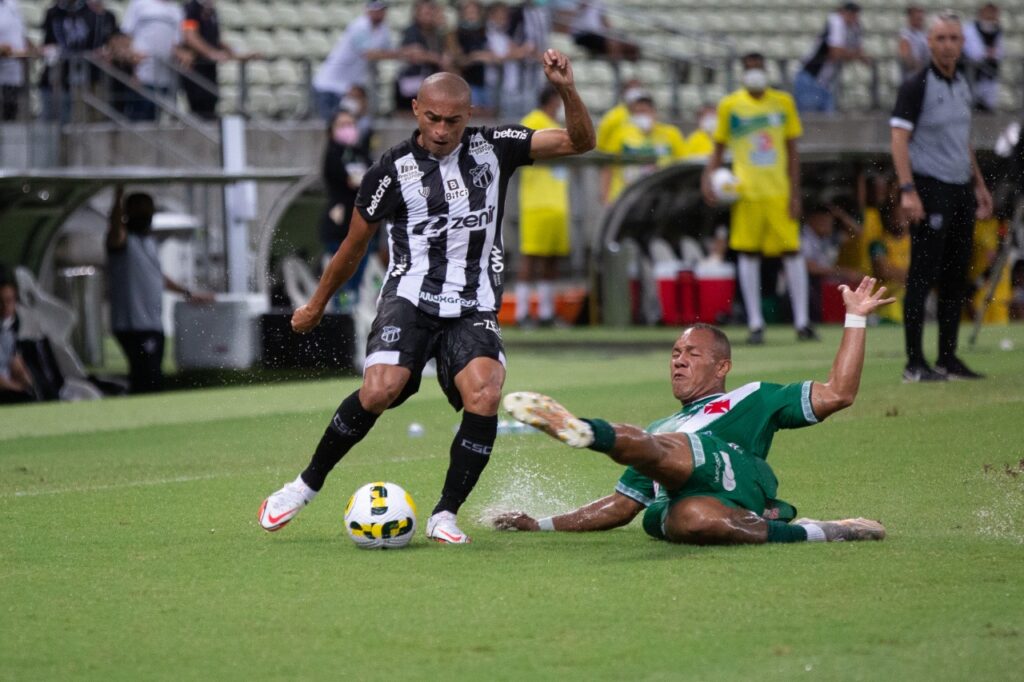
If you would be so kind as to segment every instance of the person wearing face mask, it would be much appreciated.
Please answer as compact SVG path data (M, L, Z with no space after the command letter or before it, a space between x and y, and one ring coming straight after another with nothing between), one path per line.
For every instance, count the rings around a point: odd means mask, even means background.
M519 228L519 270L515 288L516 312L516 325L520 327L555 325L554 283L558 276L559 259L568 256L570 248L568 172L564 166L541 165L522 169L519 190L520 213ZM521 125L532 130L542 130L561 127L558 118L562 105L558 92L549 86L540 93L538 107L521 120ZM535 320L530 314L529 305L531 289L535 286L538 297L538 313Z
M791 95L768 86L764 57L757 52L742 56L744 87L723 98L718 107L718 123L714 134L715 148L700 181L706 203L713 206L718 202L711 183L712 174L721 166L726 148L732 152L734 172L739 182L739 197L731 211L730 248L738 253L739 285L746 310L749 331L748 344L758 345L764 342L764 320L761 308L761 256L782 258L798 340L814 340L818 338L809 321L807 268L800 253L799 219L801 215L800 167L797 144L803 128Z
M683 154L683 159L694 160L703 160L709 158L714 149L714 142L712 136L717 125L717 120L716 106L706 105L700 108L697 118L698 122L698 128L686 138Z
M314 76L312 82L317 113L329 125L342 100L354 85L365 86L369 79L369 61L393 58L397 53L393 51L390 31L385 21L388 5L384 0L369 0L365 6L365 13L350 23L336 43Z
M0 404L27 402L34 400L32 378L17 348L18 325L17 308L17 285L6 269L0 266Z
M360 182L371 162L362 143L355 112L343 110L337 112L328 130L328 139L323 158L322 179L328 201L320 222L320 238L326 259L331 259L347 235ZM339 307L346 311L352 308L356 303L367 256L363 256L355 274L347 283L339 295ZM375 253L376 249L371 246L367 253Z
M629 118L611 137L606 151L624 159L639 157L653 158L653 163L638 163L603 166L601 174L601 194L603 202L607 205L612 203L626 186L648 175L658 168L683 157L685 145L684 137L676 126L658 121L653 99L648 93L641 93L629 107Z
M153 198L147 193L132 193L125 198L122 185L117 185L106 237L107 269L110 294L110 314L112 330L128 361L130 393L142 393L162 390L163 381L162 364L165 341L162 323L162 290L166 289L183 295L188 302L205 303L214 300L209 294L193 292L163 275L160 266L156 240L152 233L152 222L155 209Z
M602 152L609 153L609 142L619 127L629 120L629 108L644 92L641 82L635 79L631 79L622 84L620 101L605 113L599 121L597 127L597 138L596 149Z
M977 11L977 20L963 24L964 40L963 53L975 70L974 82L975 106L982 111L994 111L998 103L999 75L1000 63L1004 55L1003 34L999 21L1000 17L1000 8L993 3L986 3Z

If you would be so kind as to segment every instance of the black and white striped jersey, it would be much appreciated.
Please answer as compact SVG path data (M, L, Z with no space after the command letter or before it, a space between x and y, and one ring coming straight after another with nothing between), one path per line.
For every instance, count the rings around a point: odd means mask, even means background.
M380 297L402 297L416 304L423 312L446 318L460 317L475 310L497 311L501 304L504 264L501 228L507 184L516 167L532 163L529 152L533 131L518 125L465 128L460 146L445 158L434 157L417 142L418 134L388 150L364 177L355 204L368 223L385 222L391 261Z

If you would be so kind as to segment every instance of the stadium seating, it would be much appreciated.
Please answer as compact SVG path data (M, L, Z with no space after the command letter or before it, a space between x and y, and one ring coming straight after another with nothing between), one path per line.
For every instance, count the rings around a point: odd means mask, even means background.
M664 55L711 55L760 50L773 60L786 60L787 75L772 65L776 82L785 82L798 67L798 60L811 48L833 3L806 0L606 0L613 25L638 41L645 49L645 59L635 64L622 64L622 75L646 81L662 104L670 102L671 73L664 63ZM251 83L271 96L257 95L249 110L264 116L287 117L295 108L288 105L289 95L279 100L272 95L279 87L290 94L303 87L301 60L310 60L314 68L324 58L347 24L362 13L362 3L326 0L219 0L217 5L226 41L237 49L255 51L270 61L287 60L280 67L250 65ZM894 64L897 31L904 21L904 4L883 0L861 0L867 52L880 60L879 93L883 107L891 101L898 81ZM1001 103L1006 108L1019 107L1024 60L1024 0L1001 1L1007 56L1004 63ZM582 61L584 55L566 35L554 35L551 44L577 58L579 82L584 92L594 93L595 108L607 107L614 78L608 64ZM713 72L711 82L703 82L698 69L692 69L679 95L686 110L724 93L728 81L724 68ZM870 69L854 68L844 72L841 107L860 111L870 105ZM21 0L21 5L32 39L41 42L40 24L48 3L42 0ZM409 21L411 0L393 0L387 19L396 40ZM949 6L972 18L977 2L929 0L923 4L932 9ZM388 101L390 81L398 65L385 63L379 68L383 100ZM105 4L121 18L128 1L110 0ZM238 79L226 68L222 77L225 86L234 86ZM449 25L454 25L454 11L448 8ZM694 34L702 35L704 42L696 42Z

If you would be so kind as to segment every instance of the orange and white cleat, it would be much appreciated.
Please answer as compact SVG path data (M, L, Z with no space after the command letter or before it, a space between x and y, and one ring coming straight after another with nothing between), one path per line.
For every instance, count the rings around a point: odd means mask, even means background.
M504 399L503 404L506 411L519 421L534 427L572 447L585 448L591 445L594 440L593 430L588 423L576 417L555 400L545 395L533 392L515 392L507 395Z
M826 541L833 542L871 540L883 540L886 535L886 530L880 522L863 518L856 518L832 521L823 521L803 518L792 522L797 525L814 524L821 528L825 535Z

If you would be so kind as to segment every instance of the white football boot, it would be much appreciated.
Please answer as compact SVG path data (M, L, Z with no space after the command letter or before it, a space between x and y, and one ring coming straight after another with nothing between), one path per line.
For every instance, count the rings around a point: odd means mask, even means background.
M812 524L819 526L823 531L828 542L860 541L865 540L881 540L885 538L886 532L884 527L880 522L862 518L855 518L832 521L824 521L802 518L792 522L797 525Z
M471 541L469 537L460 530L456 524L456 515L449 511L442 511L434 514L428 519L427 526L427 537L440 543L449 544L466 544Z
M263 501L260 507L258 517L261 526L269 532L277 531L286 525L318 494L302 481L301 476L295 480L286 484Z
M514 392L505 396L503 403L505 410L519 421L534 427L572 447L585 448L591 445L594 440L593 430L589 424L573 415L555 400L545 395L533 392Z

